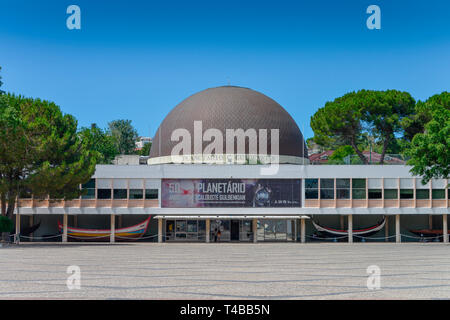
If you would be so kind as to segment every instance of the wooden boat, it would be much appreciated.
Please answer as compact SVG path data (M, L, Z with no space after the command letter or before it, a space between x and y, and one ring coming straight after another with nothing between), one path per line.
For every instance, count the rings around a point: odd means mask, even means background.
M86 229L70 227L68 225L67 230L68 238L77 241L92 241L96 242L109 241L110 239L111 229ZM142 237L145 233L151 218L151 216L144 221L136 225L124 228L116 229L114 234L116 241L129 241L136 240ZM61 234L63 233L63 226L58 220L58 227Z
M427 238L435 238L439 237L440 241L442 241L441 235L442 237L443 235L443 229L416 229L414 230L408 230L412 233L420 237ZM450 230L448 230L448 234L450 234Z
M319 237L328 238L339 238L348 236L348 229L335 229L327 227L321 226L312 220L313 225L317 230L319 234ZM353 236L368 237L376 233L382 229L385 225L386 221L386 217L384 217L382 221L375 225L370 227L359 229L353 229Z
M25 236L29 236L39 228L41 224L41 222L40 222L36 224L26 228L24 228L20 231L20 235Z

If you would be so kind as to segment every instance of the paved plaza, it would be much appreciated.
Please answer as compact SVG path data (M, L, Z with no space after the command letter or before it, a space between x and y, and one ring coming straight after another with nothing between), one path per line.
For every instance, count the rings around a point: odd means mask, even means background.
M0 299L201 299L450 299L450 246L442 243L406 244L301 244L297 243L225 244L168 244L145 243L129 244L37 244L33 243L0 248ZM367 268L373 264L381 268L380 290L368 290L367 285ZM79 266L81 273L81 289L69 290L67 286L67 268L72 265Z

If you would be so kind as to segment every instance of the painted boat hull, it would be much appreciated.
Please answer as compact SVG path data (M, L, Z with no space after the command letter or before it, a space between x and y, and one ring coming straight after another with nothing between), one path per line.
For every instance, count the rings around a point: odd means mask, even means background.
M70 227L68 225L67 232L68 238L72 241L86 241L101 242L110 241L111 229L86 229ZM115 237L115 241L133 241L138 239L142 237L145 233L149 224L151 217L138 224L130 227L116 229L114 233ZM61 234L63 233L63 226L58 220L58 228Z
M312 222L318 233L318 238L328 238L332 239L335 238L339 238L345 241L348 237L348 230L342 229L335 229L327 227L321 226L312 220ZM353 232L353 236L360 237L368 237L375 234L381 230L385 226L386 220L385 216L381 222L373 226L361 229L355 229L351 232Z

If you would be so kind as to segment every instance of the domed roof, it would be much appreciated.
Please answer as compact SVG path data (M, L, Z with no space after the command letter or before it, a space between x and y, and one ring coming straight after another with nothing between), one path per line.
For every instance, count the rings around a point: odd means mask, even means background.
M189 97L176 106L166 117L161 124L153 140L150 155L149 164L162 163L170 163L169 158L174 147L181 142L170 140L175 129L185 129L190 133L192 154L194 154L194 121L201 121L202 133L211 128L220 130L223 135L223 150L226 146L226 129L241 129L245 131L249 129L255 129L259 137L261 133L260 129L267 129L267 153L271 155L271 130L279 128L279 147L280 163L307 163L307 150L302 134L294 120L283 107L273 100L263 94L247 88L231 86L224 86L204 90ZM245 154L249 154L249 139L246 139ZM212 142L203 140L203 149ZM235 144L235 154L239 153Z

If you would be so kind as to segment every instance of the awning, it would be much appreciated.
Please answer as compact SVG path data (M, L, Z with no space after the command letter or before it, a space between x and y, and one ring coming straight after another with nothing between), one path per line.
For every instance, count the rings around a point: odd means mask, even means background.
M310 216L300 215L291 215L287 216L275 215L158 215L153 218L158 219L163 219L186 220L204 220L208 219L215 220L249 220L253 219L264 220L268 219L289 220L306 219L310 219Z

